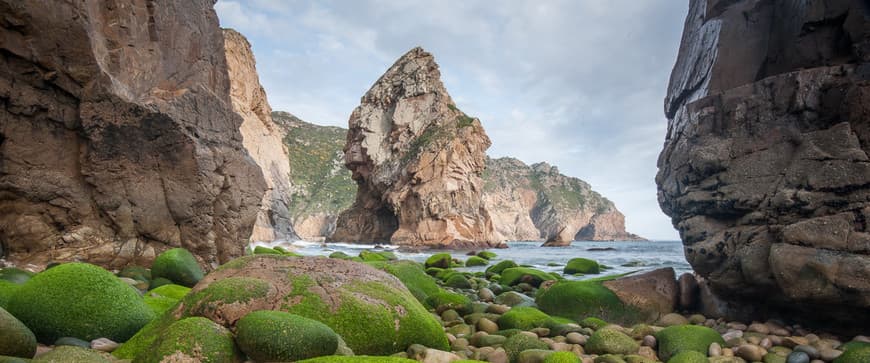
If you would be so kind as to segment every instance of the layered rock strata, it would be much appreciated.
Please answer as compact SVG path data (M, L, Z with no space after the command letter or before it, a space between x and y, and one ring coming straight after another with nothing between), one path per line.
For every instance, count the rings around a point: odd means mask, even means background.
M345 161L359 187L354 204L339 216L332 240L358 242L389 242L394 244L433 247L484 247L498 244L494 234L491 220L482 200L483 183L480 175L485 167L485 151L491 144L478 119L469 117L457 108L441 82L439 69L432 55L416 47L401 57L368 91L350 117L345 156Z
M679 54L670 82L664 110L669 120L667 138L659 160L659 202L681 234L687 259L716 295L727 302L749 302L745 306L799 312L794 316L868 325L870 316L870 224L870 145L870 22L867 2L857 0L813 1L729 1L691 0Z
M290 181L290 163L287 150L284 144L285 130L274 123L271 115L272 111L263 88L260 83L256 68L256 62L249 43L244 36L232 29L223 29L225 44L226 56L229 75L233 110L242 116L243 121L240 129L244 146L248 153L261 168L267 185L250 239L254 241L265 241L298 239L291 222L290 207L291 186Z
M211 0L171 1L137 0L68 2L0 0L0 117L0 244L8 260L19 262L82 260L110 266L149 262L160 251L173 246L186 247L206 263L221 263L241 254L252 227L266 186L259 168L246 153L238 130L243 120L232 109L223 38Z

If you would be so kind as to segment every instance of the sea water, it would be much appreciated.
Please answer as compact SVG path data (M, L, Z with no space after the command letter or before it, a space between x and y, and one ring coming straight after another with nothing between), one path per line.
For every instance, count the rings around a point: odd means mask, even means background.
M525 265L549 272L561 272L568 260L577 257L589 258L609 267L603 274L614 274L643 271L672 266L678 275L685 272L691 272L691 268L685 259L681 241L651 241L647 242L627 241L604 242L584 241L576 241L566 247L540 247L543 242L507 242L507 249L490 249L498 255L492 262L510 259L521 265ZM305 256L326 256L339 250L354 257L364 250L389 250L395 253L398 258L422 262L434 253L445 252L451 253L454 258L465 260L468 250L455 251L451 250L426 250L418 252L404 251L396 246L341 243L324 243L299 241L285 242L255 242L254 245L269 247L279 246ZM460 271L483 271L487 266L459 268ZM566 276L566 278L579 279L589 278L602 275L588 275L584 276Z

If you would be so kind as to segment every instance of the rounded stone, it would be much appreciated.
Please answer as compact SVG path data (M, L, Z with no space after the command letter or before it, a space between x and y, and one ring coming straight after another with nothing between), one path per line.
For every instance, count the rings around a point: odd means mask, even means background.
M682 325L669 327L662 330L656 334L659 351L659 356L663 361L667 361L670 357L682 351L691 350L706 354L709 350L710 345L715 342L723 346L725 343L721 336L716 331L706 327L693 325Z
M236 342L241 350L250 358L256 361L294 361L334 354L338 347L339 337L332 329L320 322L293 314L279 311L269 311L263 310L249 313L236 322Z
M677 313L669 313L662 316L659 320L659 325L667 327L670 326L680 325L684 325L689 324L689 320L682 315Z
M182 248L174 248L161 253L155 260L152 266L151 272L152 278L166 278L180 285L188 287L192 287L203 278L204 272L197 262L194 256L188 251Z
M26 358L32 358L36 352L37 344L36 338L29 328L0 306L0 356L8 356Z
M811 359L808 354L805 353L805 352L795 351L791 353L786 357L786 363L808 363L812 360Z
M766 350L759 346L751 344L744 344L739 346L735 350L735 355L744 359L750 362L754 362L761 361L767 352Z
M232 333L227 329L205 318L199 317L192 317L183 319L173 323L146 349L139 355L135 357L134 362L160 362L167 361L223 363L230 363L239 361L240 355L235 345Z
M586 343L585 347L590 353L597 354L631 354L638 351L639 345L629 336L611 328L602 328L593 333Z

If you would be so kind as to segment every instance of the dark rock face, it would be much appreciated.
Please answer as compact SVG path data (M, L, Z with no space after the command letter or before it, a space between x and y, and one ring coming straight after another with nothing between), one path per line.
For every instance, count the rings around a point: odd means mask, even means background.
M856 324L867 323L870 300L870 161L867 155L870 144L870 10L866 1L852 0L822 1L691 1L679 55L672 74L664 111L669 119L668 135L659 160L659 203L681 233L687 259L717 295L727 301L757 301L756 306L812 312L814 317L847 319Z
M210 0L174 1L134 0L69 2L0 0L0 147L0 243L8 259L17 262L44 262L48 260L82 260L110 266L147 262L162 250L172 246L185 246L205 262L217 263L241 254L252 227L265 187L261 171L243 149L239 129L242 120L231 108L223 37Z

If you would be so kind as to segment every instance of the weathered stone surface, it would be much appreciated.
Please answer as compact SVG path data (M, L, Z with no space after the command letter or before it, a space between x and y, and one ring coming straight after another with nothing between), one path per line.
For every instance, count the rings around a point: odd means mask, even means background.
M242 147L239 116L232 112L223 38L210 0L178 1L129 0L106 2L77 2L0 0L0 129L0 243L8 259L17 262L39 262L81 259L104 265L145 264L161 250L182 245L207 263L218 263L240 254L251 230L265 186L261 172Z
M662 268L651 271L603 282L603 285L615 293L623 303L628 304L638 309L645 314L648 321L656 320L662 315L673 312L677 305L678 293L678 286L673 268Z
M780 311L799 310L812 313L796 315L821 319L840 318L856 325L868 324L866 310L870 305L870 241L867 220L870 213L870 160L867 155L870 138L870 81L870 22L867 2L854 0L788 2L774 1L729 1L692 0L678 59L672 74L664 111L669 119L667 139L659 160L659 202L681 234L688 260L715 293L725 300L761 302Z
M644 240L625 231L624 217L611 201L592 190L589 184L577 178L568 177L560 173L557 167L544 163L538 163L528 166L519 160L511 158L487 159L487 167L484 177L484 201L493 221L496 231L502 239L519 241L542 240L547 241L549 245L566 245L575 240Z
M400 58L367 92L349 119L349 131L345 148L345 161L359 187L354 204L339 216L332 240L359 242L390 242L394 244L434 247L489 246L498 244L489 215L482 201L483 182L480 176L485 167L485 151L491 144L478 119L470 117L458 110L440 80L440 73L432 55L416 47Z
M249 43L244 36L232 29L223 29L231 92L233 110L242 116L243 121L240 128L244 146L248 153L261 168L268 188L262 197L261 206L250 238L254 241L270 241L278 239L298 239L291 223L289 208L291 191L290 180L290 164L287 150L283 141L285 134L284 129L273 123L270 106L264 90L260 83L256 68L256 62Z

